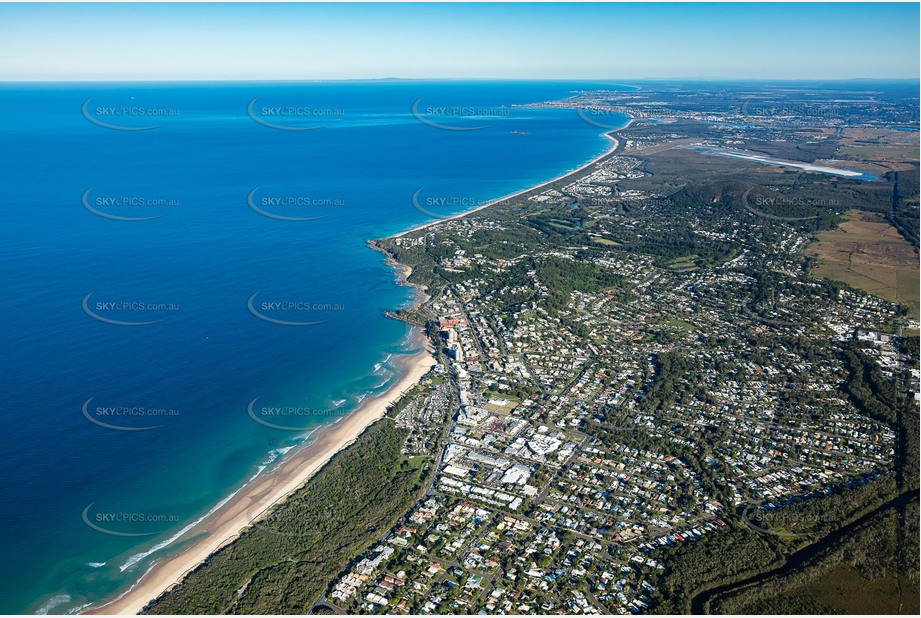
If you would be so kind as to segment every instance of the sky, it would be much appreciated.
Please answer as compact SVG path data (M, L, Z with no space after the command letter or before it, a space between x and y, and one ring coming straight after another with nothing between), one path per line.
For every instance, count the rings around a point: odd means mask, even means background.
M0 4L0 81L113 80L283 80L409 78L635 79L682 78L823 79L919 77L919 11L918 3L760 4L550 4L128 4Z

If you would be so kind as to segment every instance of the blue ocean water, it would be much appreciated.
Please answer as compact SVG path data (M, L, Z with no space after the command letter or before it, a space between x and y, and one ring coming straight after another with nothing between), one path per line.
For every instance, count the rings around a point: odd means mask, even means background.
M435 215L453 214L573 169L607 149L609 142L571 110L501 107L566 97L579 90L611 83L381 81L373 82L185 84L0 84L0 160L3 221L0 246L0 308L4 431L0 433L0 510L0 613L69 612L119 594L157 560L182 547L171 538L260 471L268 469L320 425L330 422L398 378L394 360L415 346L407 327L382 313L412 301L411 289L395 285L395 274L365 242L433 219L412 205L416 193Z

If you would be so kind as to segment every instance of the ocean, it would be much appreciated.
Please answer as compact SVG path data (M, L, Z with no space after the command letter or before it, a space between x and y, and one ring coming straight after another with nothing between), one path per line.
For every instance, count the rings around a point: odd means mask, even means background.
M574 110L504 107L568 97L580 89L619 87L600 83L388 80L304 83L71 83L3 84L0 99L3 227L0 246L2 387L5 428L1 435L0 613L68 613L111 598L127 588L156 561L184 547L177 534L257 474L263 474L329 424L399 378L395 360L416 348L409 327L382 314L413 301L412 289L395 284L395 274L366 241L472 208L578 167L610 147L599 127L581 120ZM612 128L626 119L611 115Z

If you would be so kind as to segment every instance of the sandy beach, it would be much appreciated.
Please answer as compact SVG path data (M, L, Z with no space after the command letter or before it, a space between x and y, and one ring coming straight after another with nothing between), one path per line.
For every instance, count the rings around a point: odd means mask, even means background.
M612 142L610 148L587 163L579 167L544 182L496 199L475 208L450 216L442 218L416 226L392 236L394 239L432 226L445 221L455 220L505 201L537 190L559 181L594 165L617 150L619 146L619 140L613 136L612 131L602 134ZM622 130L630 126L634 119L630 118L625 125L617 130Z
M415 384L436 362L426 341L426 349L405 359L406 373L387 392L364 402L361 407L332 428L320 432L316 441L300 450L274 470L250 483L208 517L187 532L184 538L207 533L203 539L193 544L181 553L156 563L134 586L116 600L85 610L85 614L136 614L149 602L180 581L219 548L234 540L244 528L264 515L270 507L283 501L292 493L301 487L338 452L347 447L370 425L384 416L386 409ZM603 135L611 141L610 148L584 165L542 183L492 201L474 209L417 226L393 236L398 237L449 220L457 219L515 197L537 190L589 168L616 151L620 144L611 131ZM427 299L425 290L407 281L412 271L410 267L393 261L388 253L387 263L396 269L398 284L415 286L417 293L414 306ZM372 243L374 249L383 250ZM632 118L622 128L629 126Z
M397 401L402 394L414 386L435 363L430 350L424 350L404 359L406 373L388 391L364 402L358 409L332 428L319 432L316 441L300 450L274 470L257 479L245 487L210 516L186 533L186 537L207 533L206 537L190 546L183 552L155 564L130 590L114 601L86 610L86 614L137 614L147 603L178 582L216 550L233 540L249 524L263 516L268 508L281 502L303 485L338 452L348 446L370 425L384 416L388 406Z

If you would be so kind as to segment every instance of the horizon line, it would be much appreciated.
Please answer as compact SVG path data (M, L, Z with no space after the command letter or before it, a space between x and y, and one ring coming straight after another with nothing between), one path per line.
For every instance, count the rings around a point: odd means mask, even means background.
M299 83L310 82L354 82L363 81L372 82L389 81L394 82L409 81L524 81L539 82L543 81L626 82L690 81L758 82L762 81L803 82L889 81L921 82L921 76L903 77L846 77L832 78L824 77L802 78L764 77L655 77L633 78L601 77L543 77L539 78L519 77L378 77L356 78L175 78L122 78L106 79L102 78L74 79L0 79L0 83L199 83L203 82L222 83L283 82Z

